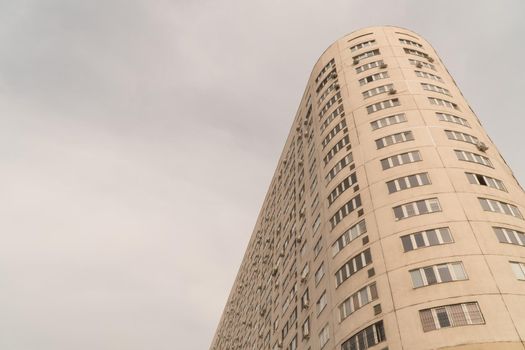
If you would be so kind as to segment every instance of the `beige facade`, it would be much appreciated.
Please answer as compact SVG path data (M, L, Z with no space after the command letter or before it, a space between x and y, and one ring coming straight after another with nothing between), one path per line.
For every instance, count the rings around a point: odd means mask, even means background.
M287 349L397 350L450 349L525 349L525 194L431 45L417 34L399 27L371 27L351 33L331 45L322 55L314 67L253 233L210 349L216 350Z

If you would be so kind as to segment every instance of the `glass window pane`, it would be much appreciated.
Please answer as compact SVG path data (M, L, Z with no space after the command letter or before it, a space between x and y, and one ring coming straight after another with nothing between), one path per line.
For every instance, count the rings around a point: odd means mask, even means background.
M446 312L445 308L439 308L437 309L436 310L436 314L438 321L439 324L441 328L450 327L450 323L449 318Z
M423 286L424 284L420 271L421 270L413 270L415 271L410 271L411 276L414 288L417 288Z
M443 228L439 230L441 235L442 240L444 243L448 243L453 242L450 232L447 228Z
M463 280L467 279L467 277L464 270L463 265L462 263L453 263L451 265L453 269L456 280Z
M447 282L452 281L452 277L449 270L448 265L438 265L437 268L438 272L442 282Z
M401 238L403 247L405 252L409 251L413 249L412 244L410 237L411 236L404 236L402 237Z
M429 285L436 284L437 282L437 281L433 267L427 267L423 269Z
M428 230L430 231L426 231L427 238L429 242L430 245L438 245L439 243L439 241L435 230Z
M414 235L416 245L418 248L426 246L424 240L423 236L421 232L419 232Z

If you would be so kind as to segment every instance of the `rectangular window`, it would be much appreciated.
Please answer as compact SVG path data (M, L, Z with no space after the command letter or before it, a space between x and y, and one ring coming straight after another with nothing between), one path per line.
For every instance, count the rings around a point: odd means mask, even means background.
M392 156L381 160L382 169L385 170L405 164L417 162L422 160L422 158L419 151L413 151L404 153Z
M313 235L316 236L314 235L318 232L321 222L321 218L320 213L316 218L312 226Z
M422 310L419 311L424 333L425 332L436 330L442 328L484 324L485 322L478 304L477 302L472 302L468 303L465 303L441 306Z
M486 157L478 154L467 151L459 150L454 150L458 160L480 164L489 167L494 168L489 158Z
M301 310L303 310L309 308L309 300L310 302L309 296L308 287L302 296L301 299Z
M459 109L458 105L450 101L432 97L428 97L430 104L435 105L451 108L456 109L454 110L459 110Z
M406 45L415 46L419 48L420 48L424 47L420 44L416 42L409 40L401 38L399 38L400 43Z
M480 144L478 138L466 133L450 130L445 130L445 133L448 139L453 140L465 142L476 145Z
M294 337L290 343L288 349L291 350L297 350L297 336L294 336Z
M333 256L334 256L351 242L363 234L367 232L366 224L364 219L352 226L341 235L332 246L332 252Z
M411 202L393 208L394 213L396 220L400 220L415 216L437 212L440 212L441 210L440 204L437 198L432 198Z
M319 334L319 340L321 349L328 343L329 339L329 325L326 325L321 331Z
M440 82L443 82L442 78L438 76L427 72L417 70L413 71L415 72L416 76L433 80Z
M389 78L388 72L387 71L383 71L383 72L376 73L365 77L359 80L360 85L362 86L371 82L383 79Z
M326 180L328 184L343 168L344 168L348 165L353 162L353 158L352 153L348 153L347 155L334 165L334 166L328 173L326 177Z
M398 106L400 106L400 103L398 98L393 98L395 99L391 99L383 101L370 105L366 107L368 114L370 114L381 110Z
M502 181L485 175L466 172L466 175L470 184L474 184L494 188L502 191L507 192L507 191Z
M317 257L320 253L322 249L322 238L321 236L314 247L314 257Z
M350 47L351 52L357 51L358 50L362 48L371 46L375 44L375 40L373 39L371 40L367 40L369 41L362 42Z
M417 288L434 284L444 283L454 281L467 280L467 276L464 269L462 262L450 262L452 263L447 263L423 267L409 271L412 279L413 287Z
M317 270L315 274L315 284L317 285L321 280L325 274L324 264L323 262Z
M437 112L436 111L436 115L440 121L444 121L459 124L470 128L470 126L467 120L463 118L453 115L445 113Z
M342 130L345 129L347 125L345 119L343 119L340 123L336 124L336 126L326 135L321 144L323 148L327 146L326 145Z
M394 90L394 88L393 84L386 84L388 85L384 85L362 92L363 98L366 99L375 96L379 94L386 93Z
M354 61L357 61L371 57L379 55L380 53L379 49L375 49L375 50L368 51L355 56L353 58Z
M517 279L520 280L525 281L525 263L517 262L510 262L511 266L512 269Z
M423 90L435 92L451 96L450 91L447 89L436 85L424 83L421 83Z
M394 134L375 140L376 145L377 149L380 149L395 144L414 140L414 137L412 131L404 131L406 132L402 132Z
M333 146L327 153L323 159L324 163L325 167L329 161L342 149L345 147L350 145L349 135L345 135L342 139Z
M368 63L367 63L358 67L356 67L356 73L361 73L370 69L378 67L383 67L384 65L384 61L382 60L377 60L379 61L375 61Z
M303 339L308 338L310 333L310 325L309 318L307 318L304 322L302 326L302 331Z
M327 304L327 298L326 291L324 291L319 299L316 304L317 308L317 315L318 315L323 311Z
M407 121L406 117L404 113L399 113L401 114L397 114L381 118L370 123L373 131L390 125L392 125L402 123Z
M435 71L436 69L434 65L427 62L422 61L414 59L409 59L409 63L419 68L421 68L423 67L431 69Z
M328 201L330 206L344 191L353 186L357 183L357 179L355 171L354 173L350 174L348 177L338 184L334 190L332 190L328 197Z
M518 245L525 246L525 233L511 229L502 227L492 227L500 243L504 243Z
M385 332L384 328L383 321L379 321L367 327L353 335L348 339L341 344L341 350L365 350L370 348L386 340Z
M330 220L331 225L331 229L335 228L338 223L344 218L351 213L356 209L362 205L360 195L357 195L345 204L334 214Z
M322 124L320 128L321 132L323 132L326 127L337 117L338 117L340 114L342 118L345 114L344 113L344 109L342 105L339 105L334 111L330 113Z
M364 251L360 253L353 257L349 260L337 271L335 275L336 283L336 287L338 287L345 281L359 271L368 265L372 263L372 256L369 248Z
M410 188L422 186L430 184L430 180L428 174L429 173L421 173L398 178L394 180L389 181L386 183L389 193L393 193Z
M373 283L369 285L362 288L350 296L339 306L340 321L342 321L359 309L373 301L378 299L378 294L376 285L377 284Z
M523 219L522 215L518 208L514 205L500 201L490 199L486 198L478 198L479 201L484 211L494 212L508 215Z
M453 238L450 231L448 227L439 228L416 232L401 237L402 244L405 252L426 247L444 244L453 243Z

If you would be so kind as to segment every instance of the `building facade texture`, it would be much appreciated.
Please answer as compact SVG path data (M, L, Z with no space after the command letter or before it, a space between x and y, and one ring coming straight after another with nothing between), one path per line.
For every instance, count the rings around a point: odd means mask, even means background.
M339 39L324 52L314 67L235 281L210 348L214 350L311 349L363 350L482 349L525 349L525 199L522 189L431 45L419 35L402 28L386 26L362 29Z

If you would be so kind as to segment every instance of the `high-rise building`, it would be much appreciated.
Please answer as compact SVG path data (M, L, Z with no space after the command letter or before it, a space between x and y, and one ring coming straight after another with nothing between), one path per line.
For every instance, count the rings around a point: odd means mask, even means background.
M419 35L402 28L386 26L361 29L338 40L321 55L311 75L210 349L215 350L339 349L343 350L506 349L525 349L525 197L522 189L431 45Z

